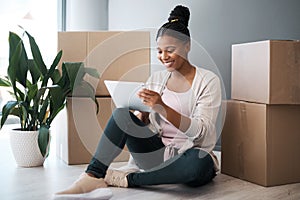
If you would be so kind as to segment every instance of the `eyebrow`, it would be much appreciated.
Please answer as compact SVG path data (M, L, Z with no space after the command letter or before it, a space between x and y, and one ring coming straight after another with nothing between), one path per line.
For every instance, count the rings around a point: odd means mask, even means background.
M174 48L176 48L176 46L169 46L165 47L165 49ZM157 50L161 50L161 48L159 47L157 47Z

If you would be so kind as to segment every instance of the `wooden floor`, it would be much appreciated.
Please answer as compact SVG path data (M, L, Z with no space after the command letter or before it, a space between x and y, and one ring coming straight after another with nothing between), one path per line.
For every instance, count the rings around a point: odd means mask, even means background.
M28 168L18 168L15 163L10 148L7 134L0 131L0 150L1 154L0 165L0 200L44 200L51 199L52 194L65 188L71 184L84 170L86 165L69 166L55 157L55 148L52 147L50 155L45 162L44 167ZM113 193L112 200L121 199L136 200L134 199L159 200L173 199L171 200L191 199L236 200L272 200L277 199L300 200L300 183L267 188L234 178L220 173L211 183L200 188L190 188L180 185L164 185L147 187L135 189L111 188ZM121 163L114 163L115 167Z

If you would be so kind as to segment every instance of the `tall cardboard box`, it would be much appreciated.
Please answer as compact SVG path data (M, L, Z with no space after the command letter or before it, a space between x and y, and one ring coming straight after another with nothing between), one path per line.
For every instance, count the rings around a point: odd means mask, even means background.
M300 104L300 41L269 40L263 41L232 45L232 99L269 104Z
M90 98L73 97L67 98L67 106L65 110L61 113L55 123L54 129L57 134L56 147L57 156L68 164L85 164L89 163L91 159L94 154L101 136L106 125L115 107L113 103L111 98L107 97L97 98L100 107L99 112L96 116L95 104ZM122 152L114 161L127 161L129 157L129 153L125 147Z
M62 62L83 62L85 66L97 69L100 74L100 79L95 79L88 76L85 79L92 84L96 90L97 99L100 105L100 112L96 117L93 102L87 98L79 98L79 96L68 99L66 111L60 115L62 119L58 123L58 127L63 130L57 139L57 148L58 156L69 164L83 164L89 162L96 148L102 132L113 109L112 103L103 81L108 80L140 81L145 82L150 74L150 33L145 31L96 31L92 32L58 32L58 50L63 50L60 66ZM120 156L116 158L116 161L126 161L130 154L125 150Z
M273 105L261 104L232 100L227 101L227 109L225 122L222 133L221 172L238 178L265 186L271 186L292 183L300 182L300 147L299 143L300 139L300 105Z
M105 79L112 80L137 81L145 82L150 74L150 33L145 31L99 31L95 32L58 32L58 50L63 50L61 62L84 62L86 66L97 69L101 76L99 80L93 78L87 77L87 79L96 89L96 96L110 96L103 82Z

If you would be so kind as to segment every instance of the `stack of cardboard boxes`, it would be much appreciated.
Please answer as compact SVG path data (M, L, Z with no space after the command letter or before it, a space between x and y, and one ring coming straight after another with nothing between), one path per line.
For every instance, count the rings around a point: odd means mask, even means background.
M271 186L291 183L300 182L300 83L300 41L293 41L268 40L257 42L233 45L232 48L232 100L227 101L227 110L225 122L222 133L222 143L221 172L238 178L265 186Z
M130 32L108 31L101 32L58 32L58 50L63 50L62 62L84 62L85 66L91 67L97 69L101 77L98 79L87 77L86 78L96 89L96 96L100 107L97 116L94 102L90 99L83 96L73 96L68 98L66 109L60 114L56 120L54 127L56 136L57 155L68 164L83 164L88 163L94 153L102 133L111 114L115 107L103 82L105 80L141 81L145 82L150 74L150 36L149 32L136 31ZM126 161L129 157L129 153L125 150L114 161Z

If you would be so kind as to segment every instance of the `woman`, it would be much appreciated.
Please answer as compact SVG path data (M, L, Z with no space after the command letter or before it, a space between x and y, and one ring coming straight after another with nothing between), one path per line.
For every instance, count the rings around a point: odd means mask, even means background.
M216 142L216 133L215 126L217 115L221 101L221 93L219 80L217 76L211 72L191 65L187 58L190 50L190 34L188 29L189 15L189 9L183 6L176 6L170 15L168 21L158 31L156 38L157 42L158 58L166 68L166 70L154 73L147 81L146 88L139 91L138 95L145 105L151 107L151 113L139 112L134 114L127 109L115 109L103 133L96 152L85 173L68 189L58 194L69 194L90 192L95 189L109 185L121 187L135 187L147 185L168 184L185 184L191 186L200 186L206 184L214 178L218 169L217 160L212 151ZM139 169L121 170L107 168L116 156L120 153L126 143L132 157Z

